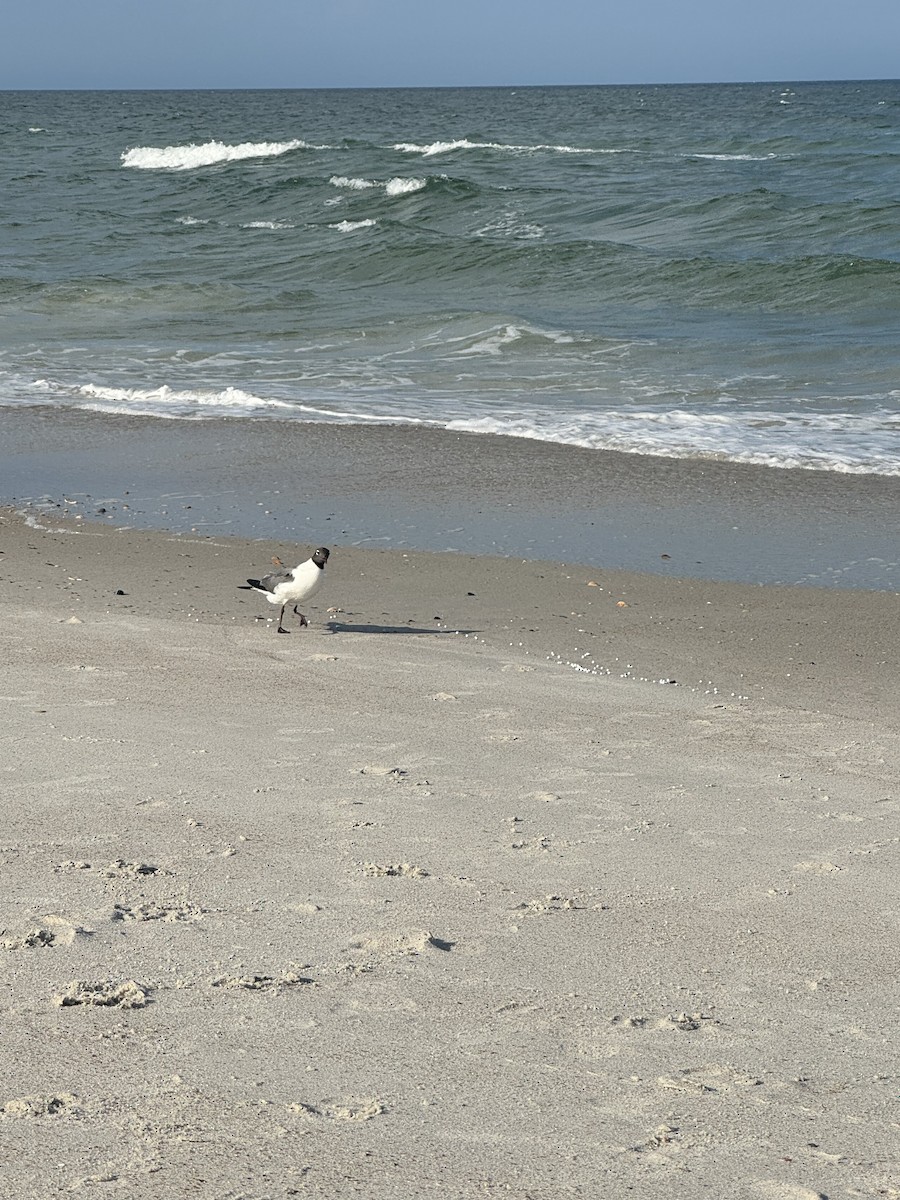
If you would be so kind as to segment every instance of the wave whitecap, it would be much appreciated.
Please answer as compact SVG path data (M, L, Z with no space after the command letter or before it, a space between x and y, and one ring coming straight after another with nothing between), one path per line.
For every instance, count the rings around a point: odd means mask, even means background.
M199 145L193 143L185 145L161 147L141 146L128 149L120 155L122 167L149 170L189 170L223 163L255 158L277 157L295 150L314 148L304 141L297 139L287 142L269 142L230 144L212 141Z
M426 184L426 180L418 178L410 178L394 177L388 181L385 187L387 196L392 197L410 194L417 192L425 188Z
M773 153L761 154L739 153L708 153L694 152L683 154L681 157L714 161L730 162L755 161L767 161L778 157Z
M376 189L379 185L376 181L358 177L336 176L332 176L329 181L332 186L343 189L357 191Z
M370 218L355 221L345 220L332 224L328 227L341 232L352 232L360 229L373 227L377 224L376 220Z
M549 152L564 154L613 154L630 152L623 149L601 149L549 144L524 145L474 141L465 138L448 141L437 141L425 144L411 143L397 143L392 146L395 151L420 155L428 157L464 149L478 149L521 154L526 153Z
M410 194L423 190L427 185L427 180L420 178L411 178L395 177L383 183L365 178L340 176L332 176L329 181L331 185L337 188L354 191L362 191L376 189L383 189L388 197L393 197Z

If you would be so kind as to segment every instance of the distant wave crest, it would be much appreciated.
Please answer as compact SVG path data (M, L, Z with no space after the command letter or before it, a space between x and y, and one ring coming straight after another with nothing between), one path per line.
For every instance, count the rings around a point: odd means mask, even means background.
M524 145L474 141L464 138L447 141L437 141L422 144L409 142L395 143L392 148L398 152L419 154L426 157L452 152L457 150L480 149L502 152L521 153L552 152L563 154L613 154L630 152L623 149L601 149L549 144Z
M707 153L693 152L684 154L681 157L714 161L766 161L778 157L773 153L761 154L739 153Z
M373 227L377 224L376 220L370 218L355 221L345 220L329 225L330 228L343 232L352 232L360 229Z
M121 154L122 167L149 170L187 170L246 159L276 157L295 150L311 148L307 142L296 139L286 142L250 142L233 145L216 141L212 141L199 145L193 143L185 145L161 147L141 146L128 149Z

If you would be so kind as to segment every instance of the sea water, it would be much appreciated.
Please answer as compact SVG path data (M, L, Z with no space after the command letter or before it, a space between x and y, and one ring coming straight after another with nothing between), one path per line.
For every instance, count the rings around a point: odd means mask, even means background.
M0 411L17 406L140 415L177 421L334 422L423 425L668 457L707 458L846 473L900 475L900 82L706 86L296 91L0 93Z

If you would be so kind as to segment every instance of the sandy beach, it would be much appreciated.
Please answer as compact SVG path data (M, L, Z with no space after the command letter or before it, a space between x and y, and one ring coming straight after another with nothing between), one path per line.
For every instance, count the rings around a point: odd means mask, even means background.
M711 582L544 561L333 546L325 586L310 606L311 627L276 636L271 605L237 586L279 557L298 562L316 545L116 528L67 516L27 520L8 509L0 522L4 796L0 953L4 1036L0 1045L0 1154L6 1195L37 1200L76 1193L154 1198L399 1197L721 1197L776 1200L898 1195L896 946L900 735L895 659L896 594Z

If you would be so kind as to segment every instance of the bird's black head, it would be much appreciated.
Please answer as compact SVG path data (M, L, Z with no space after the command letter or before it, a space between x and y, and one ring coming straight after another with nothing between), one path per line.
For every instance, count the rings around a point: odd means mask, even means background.
M312 556L312 561L321 568L324 568L327 561L330 555L330 550L324 547L320 547L315 550Z

